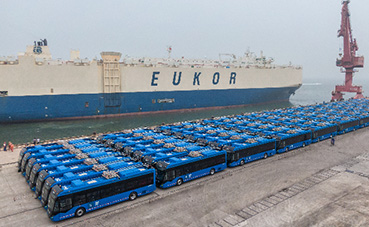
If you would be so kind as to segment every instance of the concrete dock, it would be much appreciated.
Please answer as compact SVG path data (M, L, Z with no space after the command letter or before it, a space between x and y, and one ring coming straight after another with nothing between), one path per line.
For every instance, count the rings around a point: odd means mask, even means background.
M166 190L158 189L153 193L133 201L128 201L89 213L80 218L74 218L57 223L50 220L40 202L34 198L34 193L26 186L24 177L17 171L16 163L20 149L16 149L14 153L1 151L0 167L0 226L156 226L222 226L226 227L231 226L369 226L369 148L368 144L369 128L365 128L336 137L336 146L331 146L328 140L282 154L248 164L241 167L229 168L222 172L186 183L179 187L174 187Z

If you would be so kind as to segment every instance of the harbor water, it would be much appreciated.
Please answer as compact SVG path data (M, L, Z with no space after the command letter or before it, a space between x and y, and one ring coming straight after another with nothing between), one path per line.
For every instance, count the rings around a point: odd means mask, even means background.
M48 140L59 139L65 137L71 137L84 135L88 136L95 132L100 133L119 131L125 129L157 125L164 123L171 123L175 122L220 116L226 115L239 114L247 112L251 112L302 105L306 105L330 101L331 96L331 92L334 88L335 82L322 82L311 81L303 83L302 87L296 91L296 94L291 97L289 102L285 102L257 105L233 108L216 109L208 110L198 110L182 112L168 113L163 113L147 115L128 116L120 117L93 119L74 120L62 121L40 122L5 124L0 124L0 142L9 141L15 144L31 143L34 138L38 138L42 141Z

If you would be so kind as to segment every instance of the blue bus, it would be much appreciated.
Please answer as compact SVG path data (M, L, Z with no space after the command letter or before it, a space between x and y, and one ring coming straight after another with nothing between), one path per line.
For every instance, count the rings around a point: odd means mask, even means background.
M76 172L71 171L66 173L64 173L61 175L52 175L54 176L45 175L44 182L41 191L41 198L40 196L41 203L44 207L47 203L49 194L52 187L57 184L61 185L67 183L71 183L69 182L77 178L90 179L91 177L95 177L96 172L98 172L102 171L100 163L97 163L95 159L92 159L95 161L91 163L85 162L89 164L93 165L92 170L88 170ZM123 163L122 161L120 162L121 166L118 166L118 168L122 166L132 165L134 163L132 162L127 162ZM103 156L102 159L108 160L108 158L114 157L110 155L108 155L107 156ZM105 164L104 169L107 167ZM107 169L111 170L113 169L109 168ZM118 156L115 160L119 158ZM87 160L89 159L84 159ZM61 170L63 169L58 169Z
M155 164L159 161L169 159L167 158L179 157L187 155L192 151L198 151L202 149L204 149L204 147L193 145L195 144L191 144L186 146L180 147L176 147L173 149L168 151L152 153L148 154L148 153L145 154L140 157L140 161L150 166L155 166Z
M29 153L26 153L23 158L21 165L21 171L20 171L25 177L27 169L32 170L30 169L37 160L41 160L45 161L47 160L49 161L61 156L62 155L70 155L69 150L70 149L60 149L58 150L45 151L41 151L38 153L33 154Z
M38 169L42 167L46 168L55 166L60 165L64 163L66 164L71 161L73 162L75 160L89 158L95 158L108 155L116 155L116 154L112 152L107 152L110 150L103 151L97 150L99 151L94 151L89 153L85 153L73 154L68 153L61 155L56 156L46 155L41 159L31 158L28 162L25 173L25 177L28 183L29 181L30 175L32 175L33 167L37 166ZM33 181L35 182L37 176L33 174ZM37 175L37 171L33 173Z
M53 150L57 150L63 148L63 145L58 145L57 143L53 143L53 144L44 145L40 145L28 147L23 148L20 152L18 160L18 172L21 172L21 168L23 161L25 155L28 154L27 158L31 155L40 152L44 151L42 152Z
M140 196L148 194L152 192L156 189L155 180L155 169L148 169L143 166L140 167L125 167L113 172L111 171L106 171L99 177L85 181L79 180L74 180L68 185L61 186L55 185L52 189L48 200L47 213L51 220L58 221L75 216L80 217L89 212L127 200L133 200Z
M18 165L18 172L22 172L23 175L25 175L26 168L29 160L32 158L41 158L45 156L46 155L55 155L53 156L59 155L65 153L67 153L72 150L75 150L76 146L91 146L92 142L93 143L97 144L92 140L88 139L81 139L77 140L73 140L68 142L68 143L64 141L60 141L61 144L56 143L45 145L39 145L32 148L31 146L29 149L22 149L19 156Z
M45 181L48 177L54 178L62 176L66 173L70 172L72 173L76 173L91 170L93 166L94 165L88 165L83 163L84 160L77 160L80 161L76 163L72 163L72 165L63 165L55 167L55 169L47 170L41 170L38 175L36 182L35 191L36 197L38 197L41 195L41 191Z
M278 133L277 134L277 153L281 153L301 147L304 147L312 143L312 131L310 130L296 129L292 129L286 132Z
M320 123L310 126L308 126L312 132L312 141L313 143L317 142L333 137L337 135L337 124L327 123Z
M31 190L34 190L34 186L36 185L36 181L40 172L44 170L47 171L51 169L55 169L59 167L60 166L74 166L83 163L83 161L84 160L80 159L70 158L72 159L60 160L52 160L47 164L36 163L32 168L28 181L29 187L30 185Z
M85 159L74 159L64 162L60 162L53 165L41 165L37 164L33 166L31 174L29 180L29 185L33 191L38 182L39 186L38 185L39 191L40 192L36 192L35 191L36 195L40 193L43 182L47 176L49 176L54 173L56 174L60 174L65 173L69 171L72 172L76 172L82 168L82 169L87 167L92 169L92 165L88 165L84 163ZM129 158L125 158L112 156L106 157L106 155L104 155L102 160L100 161L101 158L95 158L96 161L101 164L104 164L108 162L114 162L112 161L118 162L119 160L123 160L127 161L131 160ZM39 179L39 175L43 172L41 179ZM101 161L103 160L108 160L105 162Z
M227 161L229 167L233 167L241 165L241 166L248 162L249 162L263 158L267 158L268 156L272 156L276 154L276 139L271 138L253 137L255 138L250 138L245 141L241 143L234 143L231 145L227 145L222 148L227 151L227 155L228 159Z
M62 162L70 160L76 159L76 155L75 154L65 153L63 154L58 155L54 156L50 155L45 155L44 157L40 158L33 158L29 159L29 160L26 167L25 176L27 182L28 182L32 169L36 164L45 165L53 165L59 162Z
M226 151L222 150L203 149L197 152L190 152L190 154L182 157L178 157L170 158L166 160L159 161L155 166L157 171L157 184L162 188L166 188L171 187L176 185L180 186L184 182L185 182L208 175L212 175L217 172L224 170L227 166L226 161Z
M353 131L359 128L359 119L348 118L344 118L336 124L338 124L338 130L337 134L342 134Z
M361 128L369 126L369 117L366 112L364 115L363 113L360 117L360 115L358 116L360 120L359 121L359 128Z

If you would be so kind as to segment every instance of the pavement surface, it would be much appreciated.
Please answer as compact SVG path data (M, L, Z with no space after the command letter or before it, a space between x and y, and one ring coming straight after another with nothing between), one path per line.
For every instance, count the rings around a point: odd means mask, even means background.
M241 167L229 168L222 172L186 183L181 186L164 190L160 189L149 195L141 197L135 200L121 203L89 213L80 218L74 218L60 222L53 222L48 218L44 209L26 184L23 176L17 172L16 163L20 149L16 149L14 153L0 151L0 226L70 226L217 226L335 226L369 226L369 145L369 127L336 137L336 146L331 146L329 141L324 141L302 148L247 164Z

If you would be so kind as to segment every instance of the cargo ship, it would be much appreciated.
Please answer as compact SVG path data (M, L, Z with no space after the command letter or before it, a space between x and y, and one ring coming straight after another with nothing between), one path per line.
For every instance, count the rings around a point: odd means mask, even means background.
M231 54L220 54L220 60L176 58L136 58L127 56L122 58L122 54L118 52L101 52L101 59L81 59L79 50L72 50L70 60L53 59L46 39L37 42L27 47L25 52L19 53L17 57L0 57L0 123L101 117L143 113L188 110L206 108L217 108L286 101L302 85L302 67L291 65L275 65L272 58L267 58L262 55L258 56L248 51L241 58Z

